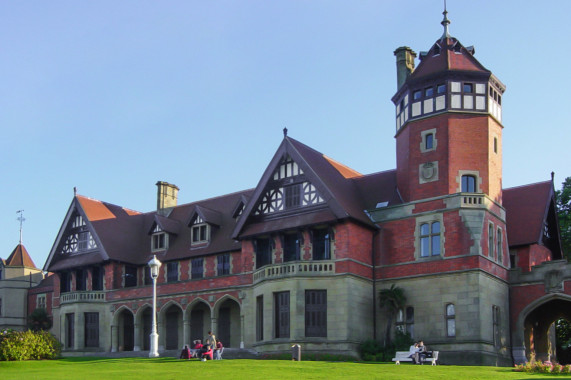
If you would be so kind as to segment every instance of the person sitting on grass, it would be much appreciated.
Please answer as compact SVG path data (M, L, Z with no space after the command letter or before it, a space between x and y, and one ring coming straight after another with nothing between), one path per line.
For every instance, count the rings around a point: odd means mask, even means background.
M215 360L220 360L223 358L221 357L223 346L220 340L218 340L216 344L216 349L214 350L214 354Z
M213 351L210 345L207 344L207 345L202 348L201 352L200 357L202 361L211 360L213 360Z
M185 345L180 355L180 359L190 359L191 355L190 349L189 349L188 345Z

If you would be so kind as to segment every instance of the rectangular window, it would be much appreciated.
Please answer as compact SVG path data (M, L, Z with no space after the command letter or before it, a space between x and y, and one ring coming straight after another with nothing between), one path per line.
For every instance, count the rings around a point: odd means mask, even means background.
M152 285L152 278L150 268L147 264L144 269L144 285Z
M60 292L63 293L70 292L71 290L71 283L70 274L67 272L62 272L60 275Z
M500 336L500 309L497 305L492 307L493 319L493 333L494 345L496 348L500 348L501 343Z
M488 255L489 257L493 257L494 251L494 228L493 224L490 223L489 225L488 232L488 251L489 249Z
M313 260L331 260L331 234L329 229L316 229L312 231L313 239Z
M222 254L217 256L217 272L218 276L231 274L230 273L230 254Z
M305 290L305 337L327 337L327 290Z
M66 325L65 329L66 335L65 344L66 342L66 348L71 349L75 348L74 347L74 337L75 333L74 322L74 313L66 313L65 316Z
M126 265L125 267L124 282L124 287L133 287L137 286L137 268L134 266Z
M496 260L501 263L502 261L503 252L502 247L502 231L499 227L497 230L497 236L496 240L497 244L496 255Z
M298 233L291 234L285 234L283 239L284 243L283 251L284 255L284 262L300 260L300 237Z
M178 271L179 267L178 262L171 262L167 263L167 282L174 282L178 281Z
M46 294L38 294L37 297L37 301L36 306L37 308L46 309Z
M263 339L263 318L264 320L263 311L263 296L261 295L256 298L256 340L258 341L262 341Z
M412 338L414 335L414 308L410 306L406 308L406 331Z
M75 271L76 281L76 290L79 291L85 291L86 289L86 272L82 269Z
M208 225L206 224L200 224L192 227L192 244L203 243L208 241L209 240L208 231Z
M463 90L464 93L473 93L473 84L471 83L464 83Z
M280 292L274 293L274 303L275 307L274 316L275 338L289 338L290 334L290 294L289 290L284 292Z
M301 184L296 184L290 186L284 187L285 197L285 208L288 209L292 208L299 207L301 203Z
M446 307L446 318L447 336L450 337L455 337L455 309L454 304L447 304Z
M271 264L272 261L271 258L272 249L271 248L270 239L266 238L261 239L256 239L254 242L256 254L256 269L263 267L263 266Z
M93 312L84 313L85 339L85 347L99 347L99 313Z
M433 149L434 141L434 135L431 133L429 133L425 135L425 148L426 150L430 150Z
M417 100L421 98L422 96L422 91L418 90L413 92L413 100Z
M437 86L437 92L438 94L442 94L446 92L446 84L440 84L438 85Z
M425 89L425 97L432 97L434 94L434 88L432 87L430 87Z
M203 278L204 275L203 258L196 258L191 260L191 278L194 279L198 279Z
M91 281L92 279L92 290L95 291L99 291L103 290L103 269L100 267L93 267L91 270L92 276Z
M152 251L163 250L166 248L166 237L165 233L160 233L152 235Z
M424 223L420 225L420 239L421 257L427 257L440 255L440 222L436 221L431 223Z

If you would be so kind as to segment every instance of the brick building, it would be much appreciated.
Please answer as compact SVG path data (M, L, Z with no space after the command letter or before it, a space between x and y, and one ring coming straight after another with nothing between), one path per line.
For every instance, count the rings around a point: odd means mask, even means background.
M510 365L524 360L532 351L540 357L556 354L551 347L553 321L563 316L571 320L571 269L563 259L557 223L552 180L510 189L502 189L502 98L506 87L474 57L474 47L466 47L449 34L446 11L443 19L444 32L426 52L420 52L420 62L415 69L416 53L406 46L396 50L398 87L393 99L396 109L397 169L365 176L284 134L284 138L255 188L178 206L178 188L170 183L157 182L157 210L143 213L75 194L43 270L54 272L51 311L55 320L53 330L68 351L148 351L152 311L152 286L147 264L154 255L162 262L157 286L159 349L178 349L213 330L226 347L247 348L266 353L289 351L292 344L301 344L305 352L333 352L356 355L361 341L381 337L387 314L377 306L379 290L395 284L404 289L408 303L397 315L395 325L439 350L442 363Z

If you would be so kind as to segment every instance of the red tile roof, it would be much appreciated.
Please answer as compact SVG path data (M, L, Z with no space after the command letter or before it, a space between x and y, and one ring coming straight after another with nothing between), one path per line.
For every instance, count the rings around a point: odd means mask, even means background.
M33 268L37 268L35 264L29 255L26 249L22 244L18 244L11 254L5 262L5 266L21 266Z
M503 190L503 205L506 210L506 220L509 243L510 246L515 246L540 243L543 233L544 225L549 207L554 195L552 181L542 182Z

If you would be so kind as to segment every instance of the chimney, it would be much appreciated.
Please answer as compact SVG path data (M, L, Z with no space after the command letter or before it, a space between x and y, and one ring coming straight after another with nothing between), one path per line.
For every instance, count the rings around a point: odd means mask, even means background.
M397 75L397 91L401 88L415 68L414 60L417 56L415 52L410 48L405 46L406 47L399 47L393 52L396 57Z
M177 200L179 188L175 185L167 183L168 182L159 181L156 183L157 189L157 209L158 211L171 208L177 206Z

